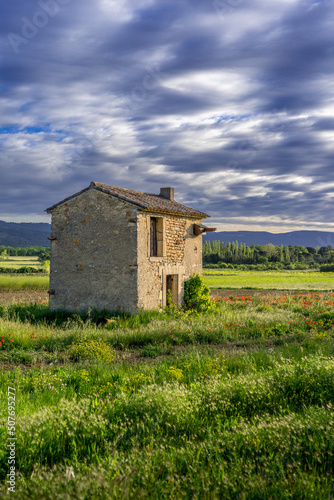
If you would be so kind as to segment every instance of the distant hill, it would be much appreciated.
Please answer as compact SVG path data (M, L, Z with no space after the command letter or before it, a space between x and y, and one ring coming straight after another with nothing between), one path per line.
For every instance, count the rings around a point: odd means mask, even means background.
M51 242L47 239L50 235L51 231L51 225L47 223L8 223L0 220L0 245L16 247L37 246L49 246Z
M237 231L231 232L223 231L221 232L213 232L205 234L203 241L212 241L219 240L222 242L236 241L248 245L264 245L269 243L286 246L290 245L295 246L313 247L320 246L326 246L330 244L334 247L334 232L312 231L296 231L285 233L275 233L251 231Z
M270 243L277 245L308 246L325 246L330 244L334 247L334 232L312 231L297 231L286 233L277 233L250 231L237 231L231 232L223 231L221 232L214 232L205 234L203 240L229 242L236 241L250 245L254 244L263 245ZM0 245L11 246L50 246L50 242L47 238L51 235L51 225L47 223L8 223L0 220Z

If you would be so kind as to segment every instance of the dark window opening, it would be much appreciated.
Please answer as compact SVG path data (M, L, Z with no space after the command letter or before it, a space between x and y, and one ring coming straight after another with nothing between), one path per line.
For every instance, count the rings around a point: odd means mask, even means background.
M158 256L157 249L157 218L151 216L150 221L150 256L154 257Z

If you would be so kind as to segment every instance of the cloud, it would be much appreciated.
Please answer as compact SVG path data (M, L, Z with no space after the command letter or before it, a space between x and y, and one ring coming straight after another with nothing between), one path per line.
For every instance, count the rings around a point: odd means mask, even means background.
M239 219L241 224L257 227L259 223L270 228L285 227L294 220L312 226L333 224L331 186L333 179L333 44L334 9L330 1L264 0L177 1L173 0L99 0L95 2L70 0L28 0L22 4L5 3L0 24L0 44L2 51L0 89L0 143L1 195L0 218L42 218L46 207L81 189L93 180L156 193L161 185L174 185L177 199L211 214L221 228Z

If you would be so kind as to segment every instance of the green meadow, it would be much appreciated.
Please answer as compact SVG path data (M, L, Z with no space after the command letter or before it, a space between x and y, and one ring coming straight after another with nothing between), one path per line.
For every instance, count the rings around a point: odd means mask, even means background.
M39 290L43 291L47 291L49 287L49 275L45 274L35 274L31 275L27 274L0 274L0 293L5 292L26 291Z
M306 271L248 271L228 270L204 269L203 274L206 283L210 288L243 289L263 289L286 290L299 290L330 291L334 290L334 273L326 273Z
M107 325L99 324L103 314L92 311L84 315L50 312L46 304L14 304L0 307L1 370L0 471L1 478L0 495L5 498L10 496L6 479L8 464L7 387L15 391L15 422L16 499L222 499L333 499L334 409L334 295L330 293L314 293L295 296L282 294L274 297L233 297L217 300L207 312L182 312L173 308L159 312L143 312L135 316L118 315Z
M0 267L5 268L13 268L17 269L23 267L32 267L38 270L41 266L37 256L9 256L4 259L0 259Z
M330 291L334 290L334 273L325 273L305 271L238 271L230 270L224 271L213 269L205 269L203 272L204 281L209 287L215 289L219 288L224 289L256 289L291 290ZM35 275L16 275L0 274L0 291L37 290L47 290L49 285L49 277L47 274Z

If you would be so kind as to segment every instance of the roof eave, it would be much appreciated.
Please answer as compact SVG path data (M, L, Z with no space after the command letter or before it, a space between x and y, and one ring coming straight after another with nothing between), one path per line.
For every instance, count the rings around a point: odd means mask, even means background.
M111 193L109 192L105 189L98 186L92 186L92 188L114 197L115 197L121 200L134 205L140 207L144 209L145 207L144 205L134 201L115 193Z
M70 201L83 193L91 189L91 186L88 186L88 187L64 199L50 207L44 210L45 212L51 214L54 209L63 204L69 201Z
M91 189L94 189L109 195L117 198L128 203L138 207L142 210L146 212L159 213L169 215L176 215L182 217L194 219L201 219L210 217L210 215L200 212L192 214L188 214L180 212L171 210L161 210L153 208L147 208L144 204L131 200L124 196L120 195L116 193L111 193L106 189L102 187L98 186L92 181L91 184L86 188L66 198L50 207L45 210L46 213L51 214L53 210L65 203L72 200Z

